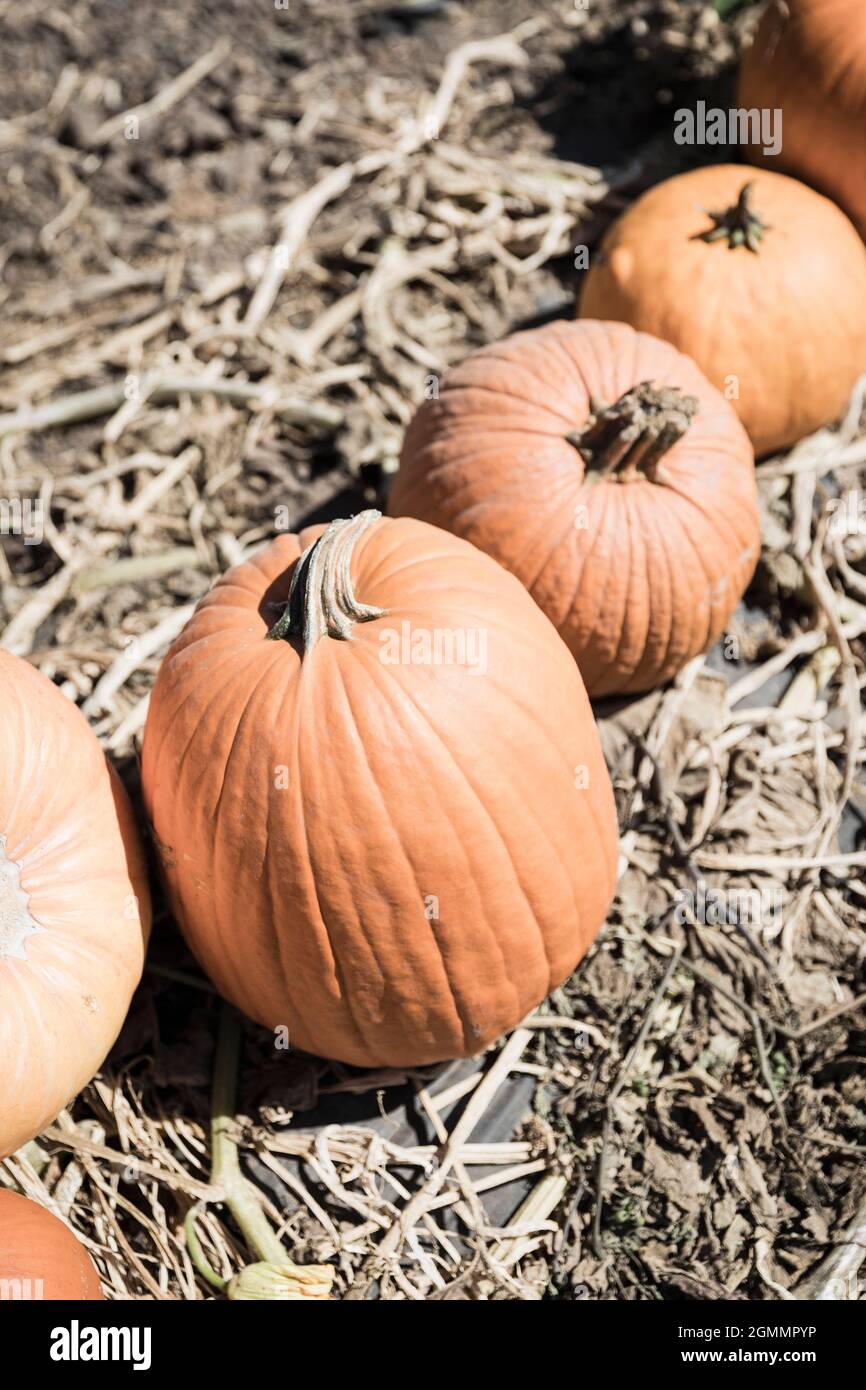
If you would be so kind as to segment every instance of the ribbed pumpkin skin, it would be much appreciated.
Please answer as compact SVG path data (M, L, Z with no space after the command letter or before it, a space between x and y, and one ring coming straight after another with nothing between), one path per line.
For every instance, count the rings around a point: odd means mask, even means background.
M95 1074L120 1030L142 970L151 915L144 856L126 795L83 716L49 681L22 659L0 650L0 938L0 1056L2 1063L0 1118L0 1157L10 1154L37 1134Z
M300 640L265 640L278 612L264 604L286 599L295 560L323 528L280 538L265 551L227 574L203 600L164 661L151 700L143 750L143 784L175 915L192 950L223 995L269 1029L287 1025L291 1046L358 1065L409 1065L472 1054L519 1020L574 968L604 919L615 885L617 838L612 792L584 687L563 644L517 582L471 546L418 522L381 519L359 541L350 565L357 598L388 610L388 617L356 625L350 642L326 636L303 658ZM479 629L488 633L485 675L457 665L383 664L381 635L406 623L414 631Z
M663 182L645 193L611 227L589 269L579 305L582 318L619 320L666 340L693 358L715 387L724 392L730 376L737 377L739 396L731 400L759 456L785 448L842 415L857 378L866 368L866 249L849 220L828 199L785 175L728 165L699 168ZM706 214L733 205L747 181L753 184L752 203L769 227L757 252L696 239L714 224Z
M99 1278L86 1250L66 1225L46 1209L16 1193L0 1189L0 1287L9 1287L6 1281L22 1281L26 1289L29 1280L29 1297L53 1301L103 1301Z
M521 333L472 355L443 379L438 399L424 403L409 426L389 504L391 513L417 516L459 534L491 554L519 578L556 627L576 659L591 696L647 691L668 679L719 636L751 576L759 553L760 537L752 451L736 415L690 360L665 343L617 323L558 323ZM701 408L689 431L663 458L669 483L601 481L588 487L583 459L565 435L587 424L591 397L608 404L645 379L659 386L678 386L698 399Z
M866 41L866 7L861 0L786 0L786 14L777 3L771 3L763 16L754 41L743 57L737 101L740 107L778 109L783 112L783 144L778 156L765 156L760 145L746 151L751 161L800 176L840 204L866 237Z

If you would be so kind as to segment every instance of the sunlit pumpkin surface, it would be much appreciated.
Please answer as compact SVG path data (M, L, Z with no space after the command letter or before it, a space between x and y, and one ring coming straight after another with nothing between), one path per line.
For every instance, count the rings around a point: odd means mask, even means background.
M0 962L0 1056L2 1060L2 1104L0 1108L0 1156L12 1152L33 1137L93 1077L119 1031L141 974L150 907L143 855L127 798L82 715L52 684L25 661L0 650Z
M582 318L619 320L664 339L692 357L714 386L726 394L740 417L759 456L787 447L842 415L858 376L866 369L866 249L849 219L828 199L799 181L769 170L727 164L700 168L661 182L639 198L611 227L591 262L579 304ZM726 213L732 220L744 187L759 230L751 248L724 235ZM788 129L783 125L783 149L787 147Z
M558 322L513 336L473 354L444 378L438 396L419 409L407 433L389 506L398 515L414 515L451 530L484 549L521 580L568 644L592 696L646 691L668 679L719 636L751 577L759 554L760 536L752 449L734 411L690 360L668 344L620 323ZM651 467L630 464L627 450L621 467L594 468L580 452L596 408L611 407L644 382L689 399L693 414L686 430Z
M49 1211L21 1195L0 1189L0 1300L46 1300L97 1301L103 1298L99 1277L86 1250L68 1227Z
M575 967L603 920L614 891L617 839L612 793L588 699L573 660L547 620L515 579L466 542L415 521L381 519L356 542L350 576L358 600L386 614L353 626L350 641L324 635L307 651L299 637L270 641L299 554L321 530L283 538L223 578L201 604L162 666L151 700L143 750L143 785L175 913L193 950L222 993L261 1024L287 1028L291 1046L362 1065L418 1064L477 1052L528 1012ZM434 662L435 636L448 632L473 639L484 660Z
M783 146L777 156L763 156L760 144L746 151L751 159L808 181L842 206L866 238L866 5L862 0L785 0L785 4L770 4L764 13L754 43L744 54L737 97L739 107L780 110L783 118Z

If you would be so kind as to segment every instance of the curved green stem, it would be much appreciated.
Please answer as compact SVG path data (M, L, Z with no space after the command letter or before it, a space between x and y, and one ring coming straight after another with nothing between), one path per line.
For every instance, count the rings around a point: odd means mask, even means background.
M222 1001L215 1057L211 1111L211 1182L230 1211L248 1246L256 1253L259 1262L245 1267L228 1281L215 1272L205 1256L195 1224L202 1202L193 1206L187 1215L184 1227L187 1246L194 1266L206 1281L232 1299L328 1299L334 1270L327 1266L297 1266L273 1231L260 1203L257 1190L241 1171L237 1141L233 1138L242 1037L238 1016L232 1006Z
M185 1237L190 1257L195 1267L205 1280L218 1290L224 1291L227 1287L229 1281L216 1273L208 1261L200 1242L195 1224L196 1217L203 1208L204 1203L197 1203L188 1211L184 1224Z
M211 1120L212 1160L211 1182L225 1193L224 1200L251 1249L265 1262L291 1263L286 1251L273 1232L260 1204L255 1187L242 1175L237 1144L232 1135L236 1105L238 1073L241 1049L241 1033L237 1013L225 1000L222 1004L215 1062Z
M753 185L749 180L742 188L736 203L726 209L707 213L714 223L713 227L694 238L710 243L727 239L729 250L744 246L750 251L757 255L764 235L770 228L750 204Z

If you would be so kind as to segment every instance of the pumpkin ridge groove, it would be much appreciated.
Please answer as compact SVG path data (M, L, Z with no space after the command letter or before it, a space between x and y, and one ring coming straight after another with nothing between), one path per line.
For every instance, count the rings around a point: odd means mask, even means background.
M626 499L625 536L621 543L625 554L619 558L615 545L611 544L608 551L608 564L603 588L606 592L610 574L618 558L624 559L626 571L630 571L634 564L634 545L631 530L631 521ZM613 533L612 540L617 540L622 529L621 521L618 515L618 495L609 489L599 535L595 539L593 549L604 536L604 527L610 528ZM609 656L594 672L593 683L602 688L605 678L613 667L617 669L624 664L618 643ZM623 592L621 607L612 626L617 633L624 631L628 613L628 593ZM581 579L588 574L592 581L591 567L587 563L592 554L590 550L581 569ZM623 688L627 691L637 669L632 665ZM593 630L598 631L599 620L597 616Z
M681 639L681 616L682 605L677 603L678 594L675 579L673 554L664 542L665 534L660 531L661 519L655 519L656 534L659 539L659 548L665 559L667 590L670 598L669 629L664 656L664 665L667 670L680 670L689 653L702 649L696 646L696 641L692 627L692 604L688 605L690 621L687 643ZM683 542L683 550L690 548L706 574L699 550L692 543L690 534L683 520L676 512L672 512L672 526L669 534L673 534L673 521L677 523ZM677 495L685 495L676 487Z
M379 953L378 945L374 945L373 938L367 928L367 925L363 918L363 912L356 912L356 922L367 948L368 953L375 964L377 968L378 976L385 991L388 986L388 970L386 970ZM356 712L354 712L345 679L341 667L341 663L335 662L335 666L338 667L339 679L346 705L360 744L362 747L364 741L357 718ZM362 1030L352 1009L353 1021L359 1031L362 1043L367 1045L368 1050L374 1055L382 1055L377 1047L370 1048L368 1044L367 1029L370 1020L364 1020L364 1026ZM367 770L370 775L370 782L374 787L380 801L384 804L379 786L373 770L368 762L366 764ZM351 1009L352 1007L352 991L349 987L345 987L346 1003ZM424 901L423 896L418 890L418 905ZM445 982L450 988L450 983L448 972L445 972ZM363 659L356 668L364 672ZM387 817L393 831L393 821L391 821L391 816ZM413 871L413 877L416 882L416 887L418 887L417 878ZM395 834L395 840L399 842L399 835ZM403 857L408 863L407 856L403 852ZM335 949L335 955L339 957L339 952ZM400 852L404 848L400 845ZM456 1011L458 1017L460 1011Z
M555 757L557 753L555 744L542 724L536 722L535 712L529 707L518 703L517 707L525 717L533 726L536 732L541 732ZM604 861L606 853L606 847L601 828L598 823L595 815L588 816L590 830L598 842L601 860ZM571 895L574 906L575 917L580 925L582 920L580 903L572 888ZM546 840L544 821L536 818L534 822L542 835ZM565 860L559 857L559 865L564 871L565 882L570 881ZM495 820L489 818L500 840L504 842L504 838ZM551 963L545 940L544 945L544 951L549 973L551 969ZM533 913L534 920L538 920L531 902L527 899L528 906ZM498 686L494 686L498 693L503 694L507 693ZM478 794L471 783L468 784L477 798ZM511 855L509 850L508 857L514 868ZM611 896L613 890L613 886L611 886ZM547 843L551 843L548 839Z
M658 664L659 670L667 670L672 660L672 651L675 647L679 631L679 616L676 603L676 595L671 566L671 557L667 548L662 542L658 519L651 509L648 513L645 508L638 526L651 527L657 545L657 552L661 554L665 565L664 585L659 586L659 592L665 594L665 600L669 604L665 624L667 631L662 634L664 639L664 654ZM648 659L648 650L651 632L651 616L647 624L644 640L641 664ZM651 583L651 572L649 558L649 549L646 548L646 567L645 571L647 584ZM688 642L684 644L687 651L693 650L692 631L690 627Z
M737 546L741 552L746 548L745 538L738 532L735 522L722 511L715 513L710 517L698 501L686 491L677 489L678 496L690 507L694 507L707 524L714 529L718 529L722 523L728 528ZM697 545L690 530L682 519L678 518L684 543L690 546L707 579L708 587L712 588L713 577L707 569L704 558L704 553Z
M704 550L696 542L690 529L680 522L681 543L692 552L698 569L704 574L708 597L706 626L700 644L696 646L691 639L694 632L694 605L690 606L689 650L705 651L710 639L713 627L713 604L712 599L713 577L707 567ZM676 631L676 615L672 613L672 630ZM687 494L678 491L679 496L687 497ZM699 506L700 514L705 515Z
M505 567L521 577L521 581L533 596L543 574L554 564L556 555L564 539L574 528L574 506L570 515L566 520L563 531L550 539L546 554L530 580L527 572L524 579L523 557L527 554L528 546L519 554L502 561ZM575 474L573 482L575 506L583 491L584 480ZM539 517L539 539L543 539L545 533L550 531L550 520L542 513ZM518 498L513 505L518 507ZM533 548L536 541L533 537ZM525 515L525 508L521 514Z
M294 744L297 779L296 807L298 824L304 852L304 859L309 881L305 888L305 897L308 893L314 901L319 922L331 958L341 1018L350 1025L362 1050L367 1050L368 1045L366 1032L356 1015L351 990L347 981L346 969L337 943L331 935L322 907L311 851L303 789L304 783L302 768L304 745L302 738L302 698L296 705L297 713ZM283 977L288 979L281 945L278 941L278 955L281 962ZM374 1047L369 1054L376 1059L381 1055L378 1048ZM366 945L370 947L369 939L361 923L361 929ZM381 966L371 948L370 953L381 973ZM291 942L287 940L286 947L290 947Z
M449 387L449 395L463 391L488 394L505 401L514 401L529 408L534 412L542 410L554 417L557 421L567 425L571 423L568 416L551 405L544 399L540 400L525 396L510 389L503 389L483 383L461 383ZM507 364L504 359L499 359L497 364L501 367L508 365L519 370L524 371L534 379L545 392L549 392L550 384L532 372L523 363L519 367L513 363Z
M434 727L418 704L411 690L402 691L454 768L481 813L481 818L493 832L496 839L501 845L512 872L515 885L541 940L542 950L548 973L551 966L546 940L540 926L536 912L518 873L508 844L492 812L488 810L479 791L438 730ZM488 931L496 947L498 958L502 965L502 975L516 993L516 988L507 968L506 958L496 933L488 923ZM543 830L541 823L537 821L537 825Z
M542 514L539 518L538 532L527 539L520 552L509 556L502 560L503 565L521 581L534 598L536 585L550 565L562 538L551 539L546 551L540 560L531 579L524 563L524 558L540 547L550 529L548 520ZM574 523L568 522L566 530L566 535L568 528ZM471 516L471 509L463 514ZM516 499L511 511L518 505ZM521 515L525 518L525 509Z
M269 673L268 667L259 674L238 712L235 686L243 690L244 679L247 674L246 665L237 663L238 650L228 650L218 668L230 667L228 680L216 682L213 666L208 671L212 694L196 718L195 726L180 753L173 761L174 785L179 788L190 759L195 761L202 730L214 724L220 729L227 723L227 714L236 711L234 730L225 767L226 772L238 746L237 732L249 707ZM215 803L208 817L209 835L213 848L211 861L213 894L217 902L225 901L221 889L227 877L232 882L234 874L224 872L220 847L223 839L220 832L225 803L226 777L225 772L220 782ZM221 913L215 910L213 917L216 934L224 943L228 938L230 954L232 950L231 924L224 921ZM175 712L175 722L182 704ZM182 703L192 698L193 691ZM250 666L255 661L251 653ZM200 684L194 690L201 692Z
M257 680L244 698L234 723L234 731L229 743L229 749L219 787L215 804L208 818L213 849L211 861L211 891L217 903L226 901L223 890L224 885L233 881L235 876L233 867L226 868L224 864L226 856L223 846L222 826L225 812L227 784L229 769L236 757L236 751L239 746L237 735L246 713L259 687ZM216 910L214 918L218 936L225 940L227 927L230 938L231 926L223 920L223 914ZM222 705L223 722L227 710L231 711L235 707L225 699L227 687L223 686L218 693L218 700ZM196 738L200 728L205 726L200 722L196 731Z
M602 495L604 506L597 520L591 547L578 557L577 571L573 599L569 612L576 612L578 598L581 593L585 578L593 579L593 557L605 538L608 528L612 526L616 530L617 525L613 509L617 499L615 494L609 490L603 490ZM605 592L615 556L614 545L609 545L604 588ZM610 660L606 661L601 669L602 675L610 668L611 662L616 660L616 654ZM594 619L591 630L594 634L598 630L599 614ZM600 678L595 672L593 678L594 684Z
M423 710L409 692L400 686L400 692L408 701L416 718L439 747L443 748L460 775L473 803L485 810L479 794L465 772ZM477 1050L477 1038L472 1033L469 1022L461 1005L451 971L444 957L442 943L431 926L431 932L442 966L449 993L463 1036L464 1047L470 1053ZM517 992L508 970L506 958L496 932L484 917L487 934L501 967L501 978L509 984L516 996ZM492 816L485 811L486 818L497 839L502 845L506 858L512 869L515 881L523 896L533 921L537 922L536 916L521 884L511 857L501 832ZM448 810L441 802L437 793L444 825L450 824ZM545 941L543 943L545 960L549 968ZM423 901L423 893L419 893L419 901ZM416 884L420 889L417 878L413 871ZM467 867L471 867L471 861L467 860Z
M315 934L318 959L337 984L338 1001L342 1002L343 985L339 975L335 948L322 913L312 867L303 796L304 780L301 767L302 744L301 733L303 700L302 683L298 682L298 697L293 706L292 727L286 741L291 757L291 769L289 781L289 815L300 828L303 854L298 854L297 859L303 858L312 887L318 915L318 929ZM275 833L284 830L272 808L277 804L269 794L266 822L265 864L267 868L267 898L270 908L268 919L270 949L284 983L289 1006L300 1020L307 1037L315 1038L316 1028L310 1025L305 1006L306 994L303 985L299 990L294 955L296 936L292 931L282 933L279 926L279 907L282 897L281 886L274 876L279 870L274 857L266 853L276 819ZM284 678L279 664L275 663L267 673L273 674L275 688ZM285 701L285 691L274 688L269 699L282 705ZM310 892L304 884L304 898Z
M184 763L198 735L199 728L210 720L214 707L224 693L225 685L216 679L223 666L228 666L233 676L240 681L244 673L238 662L237 644L233 643L230 648L208 667L208 700L196 714L192 735L186 742L172 769L174 783L178 784L184 769ZM167 724L157 745L152 737L149 752L156 767L160 765L165 744L185 709L201 696L202 685L193 681L189 690L173 708L171 725ZM215 634L209 633L196 638L166 659L165 667L171 659L173 684L177 684L177 667L193 661L186 655L203 642L213 642ZM231 633L227 631L224 639L231 643Z
M676 659L673 655L678 629L678 616L676 602L676 590L673 580L671 557L659 529L660 522L651 511L646 523L651 525L657 542L657 549L663 558L665 569L665 584L664 589L670 605L668 615L664 654L659 669L667 670ZM646 643L643 657L646 658Z

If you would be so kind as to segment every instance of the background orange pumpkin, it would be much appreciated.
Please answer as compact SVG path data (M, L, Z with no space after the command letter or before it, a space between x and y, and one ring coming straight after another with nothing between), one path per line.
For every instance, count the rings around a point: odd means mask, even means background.
M291 1046L361 1065L419 1064L477 1052L520 1019L572 970L603 922L616 882L617 836L612 793L590 707L575 665L551 626L519 584L474 547L420 522L364 513L353 521L284 537L223 577L201 604L163 663L151 699L143 749L143 785L174 911L189 944L223 995L264 1026L287 1026ZM477 634L485 660L426 662L424 641L438 634ZM295 574L294 633L267 639ZM323 592L334 616L327 627L322 622ZM321 535L321 544L299 565L301 552Z
M737 100L739 107L782 110L782 148L778 156L765 156L760 145L747 149L749 159L801 177L836 200L866 235L866 6L862 0L771 0L762 18L753 45L744 53Z
M0 1108L0 1157L9 1154L33 1137L93 1077L120 1030L141 973L150 918L150 902L143 854L126 794L82 715L49 681L22 659L0 650L0 922L0 1057L2 1061L2 1104Z
M581 317L619 320L666 339L693 358L716 387L725 392L744 423L758 455L782 449L841 416L857 378L866 370L866 249L849 220L828 199L785 175L724 165L700 168L663 182L645 193L611 227L587 274L580 302Z
M101 1301L103 1296L98 1275L85 1248L65 1224L45 1208L19 1194L0 1189L0 1286L6 1288L8 1297L13 1297L10 1288L15 1290L15 1296L54 1301Z
M414 514L463 536L491 554L520 579L557 628L577 660L591 696L644 691L666 680L719 636L756 566L760 539L752 450L734 411L689 359L664 342L617 323L561 322L518 334L472 355L444 378L438 399L423 404L408 429L388 507L398 515ZM654 383L656 405L641 402L641 383Z

